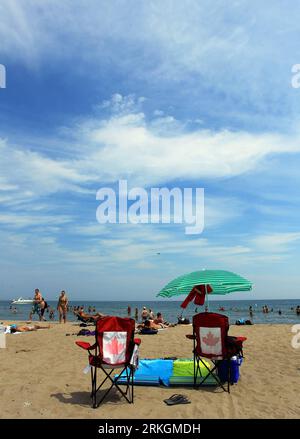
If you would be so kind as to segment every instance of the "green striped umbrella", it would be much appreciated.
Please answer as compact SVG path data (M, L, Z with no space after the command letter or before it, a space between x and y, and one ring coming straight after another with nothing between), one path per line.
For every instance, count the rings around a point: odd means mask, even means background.
M215 294L224 295L233 292L250 291L252 288L252 283L246 279L232 272L221 270L202 270L183 275L173 280L164 287L157 295L163 297L170 297L185 294L189 294L195 285L210 285L213 290L211 294Z

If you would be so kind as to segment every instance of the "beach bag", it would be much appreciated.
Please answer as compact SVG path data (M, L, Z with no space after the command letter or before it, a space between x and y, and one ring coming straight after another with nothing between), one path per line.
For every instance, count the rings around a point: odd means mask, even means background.
M238 382L240 375L240 371L239 369L242 363L243 359L241 356L233 356L230 360L230 380L232 384L234 384ZM220 362L217 368L217 372L220 379L223 383L228 381L228 375L227 364L224 362Z
M81 329L77 335L80 336L80 335L87 336L95 336L95 331L91 331L87 329Z

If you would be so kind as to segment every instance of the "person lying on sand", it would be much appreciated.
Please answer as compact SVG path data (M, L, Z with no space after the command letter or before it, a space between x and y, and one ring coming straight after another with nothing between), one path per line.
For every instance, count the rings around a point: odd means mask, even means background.
M141 329L145 328L146 327L152 329L161 329L161 326L155 324L151 321L149 320L145 320L144 322L137 325L136 328L140 330Z
M91 314L85 313L82 311L77 311L79 312L74 311L74 315L79 316L83 319L86 320L92 319L93 320L98 320L100 318L104 317L104 314L98 312L94 314Z
M21 325L14 324L10 326L10 331L11 333L20 332L28 332L35 331L41 329L49 329L50 327L50 325L45 326L41 326L36 324L32 325L25 325L23 326Z
M146 328L159 330L157 329L160 329L168 327L160 323L158 324L154 323L154 321L150 320L145 320L145 322L137 325L137 329L141 329Z

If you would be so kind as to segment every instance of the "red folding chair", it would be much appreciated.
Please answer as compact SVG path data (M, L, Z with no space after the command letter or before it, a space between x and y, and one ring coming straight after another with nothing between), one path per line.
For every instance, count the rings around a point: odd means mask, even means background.
M133 403L134 392L133 391L133 377L135 368L134 359L136 355L137 346L141 343L140 339L134 339L135 325L135 320L130 318L123 318L112 316L106 316L96 321L96 342L92 345L86 342L76 341L77 345L88 351L89 364L91 368L91 377L92 389L91 396L94 408L98 407L113 387L117 388L121 394L129 403ZM97 393L108 379L111 381L111 384L97 404ZM99 368L105 375L104 380L97 387L97 371ZM126 389L124 392L118 384L118 378L126 376ZM118 368L122 369L117 378L114 378L110 375Z
M186 337L194 340L194 346L193 350L194 356L194 387L203 385L210 375L213 377L218 385L226 391L224 386L217 373L218 368L222 363L226 362L227 374L227 383L228 381L227 391L230 392L231 376L230 378L231 364L231 357L235 355L243 355L242 346L245 337L232 337L228 336L229 325L229 321L227 316L216 313L206 312L197 314L193 318L193 334ZM202 358L208 358L214 364L211 369ZM205 376L203 376L201 369L201 364L206 372Z

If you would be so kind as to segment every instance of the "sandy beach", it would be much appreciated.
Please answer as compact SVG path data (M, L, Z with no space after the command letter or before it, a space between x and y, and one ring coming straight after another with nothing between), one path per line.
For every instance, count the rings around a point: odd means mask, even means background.
M90 374L84 374L83 370L87 364L87 354L75 345L74 341L80 339L91 342L94 337L79 337L65 334L77 333L80 328L78 324L70 323L63 325L53 323L49 330L40 330L35 332L7 335L7 349L0 349L1 368L0 383L0 418L129 418L267 418L300 418L299 381L300 377L299 350L291 348L291 325L259 325L239 327L231 326L230 335L242 335L248 338L244 345L245 360L240 370L241 376L239 382L231 388L231 393L227 394L219 389L203 388L196 390L191 388L157 387L147 387L135 386L135 403L130 405L113 391L98 409L92 409L90 399ZM155 336L143 335L139 358L152 358L174 356L183 358L192 357L192 342L184 337L191 332L191 327L177 327L158 332ZM174 393L185 393L190 399L192 404L167 407L163 401Z

